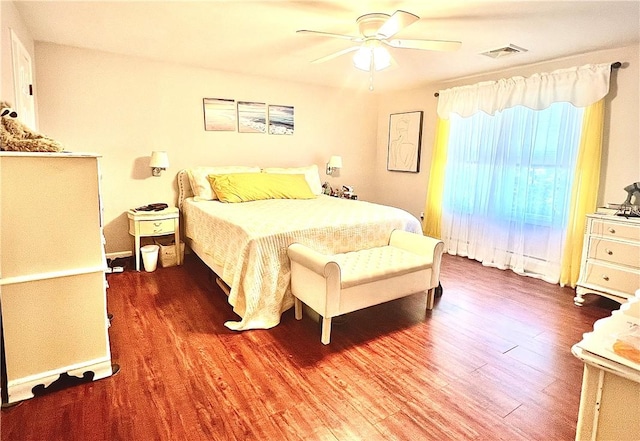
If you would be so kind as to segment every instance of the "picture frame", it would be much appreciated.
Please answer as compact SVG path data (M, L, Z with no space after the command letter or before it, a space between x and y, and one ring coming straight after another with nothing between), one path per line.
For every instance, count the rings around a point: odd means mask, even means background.
M238 115L238 132L243 133L266 133L267 121L267 111L265 103L242 101L238 101L237 109Z
M412 112L390 114L389 127L387 170L390 171L419 173L423 116L423 111L414 111Z
M204 125L206 131L236 131L237 122L236 121L236 104L234 99L214 98L203 98Z
M293 135L295 127L294 122L294 106L274 105L268 105L269 130L269 134L276 135Z

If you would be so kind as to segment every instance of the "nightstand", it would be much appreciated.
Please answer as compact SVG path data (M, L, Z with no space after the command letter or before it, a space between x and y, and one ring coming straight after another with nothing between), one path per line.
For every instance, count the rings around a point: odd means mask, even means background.
M129 232L134 238L134 252L136 260L136 271L140 271L140 238L165 235L174 234L176 247L180 245L179 218L179 210L175 207L170 207L161 211L149 211L151 212L129 210L127 213L129 220ZM177 264L181 266L181 253L177 252Z

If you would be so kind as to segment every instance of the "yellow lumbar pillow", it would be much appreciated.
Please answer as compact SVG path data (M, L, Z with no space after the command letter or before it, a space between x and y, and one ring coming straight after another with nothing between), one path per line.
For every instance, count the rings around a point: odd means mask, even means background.
M239 173L220 175L208 175L208 179L214 192L221 202L243 202L270 199L311 199L316 197L310 188L303 174Z

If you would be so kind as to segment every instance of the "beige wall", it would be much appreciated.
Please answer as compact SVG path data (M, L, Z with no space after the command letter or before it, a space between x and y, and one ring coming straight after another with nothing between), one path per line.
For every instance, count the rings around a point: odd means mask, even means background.
M639 45L590 53L559 60L511 69L491 74L434 84L423 89L406 91L381 96L379 100L375 173L378 184L376 198L379 202L403 208L417 216L424 210L431 157L435 131L437 100L433 94L441 89L519 75L526 76L539 72L548 72L552 70L591 63L624 62L623 69L613 70L610 92L607 99L601 182L598 200L599 205L609 202L622 203L627 195L622 188L630 183L640 181L640 123L639 66L640 62ZM389 118L390 113L424 110L422 153L420 173L403 173L386 171Z
M625 68L614 72L608 102L599 203L623 201L623 186L640 180L639 75L639 46L634 46L597 52L424 87L420 89L388 94L374 94L297 84L194 68L45 43L34 44L12 3L2 2L2 99L13 93L9 51L5 51L9 27L16 29L27 48L33 51L36 74L38 115L40 130L64 143L68 150L97 152L103 156L103 187L107 244L107 253L130 250L125 211L129 208L157 201L174 202L176 189L175 176L178 170L193 165L255 164L262 166L291 166L315 163L322 169L330 154L341 154L345 160L339 177L320 176L334 185L352 184L361 198L402 208L417 216L423 211L435 128L437 99L432 95L439 89L517 75L525 75L589 63L625 61ZM292 136L280 136L203 131L202 97L218 97L295 106L296 133ZM416 110L424 111L420 173L388 172L386 168L389 114ZM148 161L151 150L168 150L172 166L159 178L151 178Z
M376 96L367 92L358 94L341 90L297 84L194 68L45 43L36 43L36 52L40 130L60 141L71 151L90 151L103 155L102 161L106 248L108 253L130 250L130 246L125 210L152 202L175 202L175 176L180 169L195 165L232 165L293 166L316 164L321 168L321 178L333 184L353 184L363 198L370 199L375 189L372 178L376 138ZM291 136L204 131L202 101L203 97L227 98L295 106L295 133ZM159 177L152 177L148 162L152 150L167 150L171 167ZM333 153L342 155L344 164L340 177L327 177L324 172L325 163Z

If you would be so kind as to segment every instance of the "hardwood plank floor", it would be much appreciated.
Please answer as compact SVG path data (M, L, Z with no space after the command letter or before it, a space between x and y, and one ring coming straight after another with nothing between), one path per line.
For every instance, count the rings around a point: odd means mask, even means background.
M129 271L109 275L108 305L114 317L109 331L113 358L122 370L115 376L38 397L1 411L2 440L139 440L572 440L575 436L583 364L569 350L598 319L609 315L619 305L601 297L587 296L584 307L573 306L574 290L490 268L464 258L445 255L442 270L444 296L436 302L434 310L425 312L425 295L416 295L353 313L333 326L331 345L320 344L320 326L307 316L301 322L294 319L292 310L286 312L278 328L237 333L224 328L223 322L237 319L204 265L191 254L183 267L161 268L152 273Z

